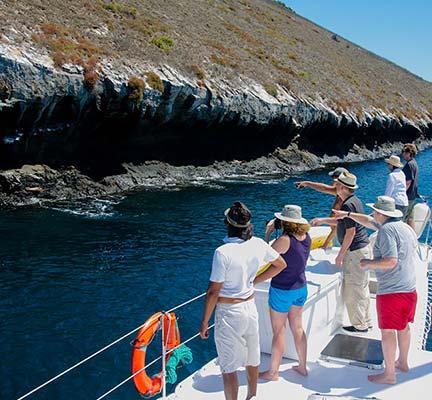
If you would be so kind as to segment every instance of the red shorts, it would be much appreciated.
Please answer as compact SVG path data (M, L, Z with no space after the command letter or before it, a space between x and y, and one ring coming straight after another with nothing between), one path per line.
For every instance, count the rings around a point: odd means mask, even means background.
M378 324L380 329L404 330L407 326L409 322L413 322L414 319L417 301L417 291L405 293L394 293L379 295L376 296L376 303L378 319Z

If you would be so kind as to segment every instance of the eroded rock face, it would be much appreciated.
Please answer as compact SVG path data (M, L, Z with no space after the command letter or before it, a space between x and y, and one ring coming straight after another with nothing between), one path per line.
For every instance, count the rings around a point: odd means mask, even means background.
M55 170L45 165L25 165L21 168L0 172L0 206L4 207L28 205L40 205L57 202L69 202L73 203L75 200L105 197L111 192L110 188L98 183L83 175L73 167L69 167L62 170Z
M432 121L428 115L419 115L415 120L387 114L380 110L365 110L361 117L351 113L337 113L328 106L325 99L315 102L295 96L281 89L276 100L255 82L238 77L235 82L209 80L203 88L166 65L155 70L165 83L163 93L149 87L144 88L142 100L132 100L127 83L129 76L141 71L115 72L107 63L96 86L91 90L84 85L81 72L72 66L61 71L54 69L50 60L31 51L0 45L0 168L15 168L25 164L45 163L50 166L27 166L0 174L1 189L0 204L29 204L60 199L70 199L105 196L130 190L137 187L181 185L236 176L284 174L319 168L327 163L358 161L386 155L400 149L400 143L414 141L423 147L430 144ZM76 165L85 175L64 165Z

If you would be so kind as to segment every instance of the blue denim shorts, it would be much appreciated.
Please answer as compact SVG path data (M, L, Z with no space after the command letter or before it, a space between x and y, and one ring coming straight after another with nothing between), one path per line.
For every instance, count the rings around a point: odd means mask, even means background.
M300 307L304 305L307 299L308 293L307 288L307 284L299 289L287 290L278 289L270 286L269 295L269 304L270 308L277 312L286 313L290 311L292 305Z

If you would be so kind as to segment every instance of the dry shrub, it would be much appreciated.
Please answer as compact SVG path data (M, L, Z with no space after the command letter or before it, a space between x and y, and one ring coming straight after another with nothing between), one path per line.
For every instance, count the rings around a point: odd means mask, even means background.
M82 36L76 31L60 25L52 23L45 23L40 26L41 33L33 33L32 36L33 41L42 46L46 47L50 53L56 66L59 67L67 63L72 63L84 66L88 63L89 59L103 55L105 51Z
M203 80L205 78L205 74L204 70L201 69L198 65L194 64L190 66L190 67L192 71L199 80Z
M99 68L98 64L100 56L106 53L105 51L77 32L77 31L55 23L45 23L40 25L41 33L33 33L32 36L33 41L42 46L46 47L52 58L54 65L59 68L68 63L81 66L83 70L84 86L89 89L94 88L99 78Z
M122 17L131 18L135 18L137 15L137 9L126 4L120 3L116 1L111 1L108 3L103 5L103 6L106 10L110 11L117 16Z
M123 22L125 26L148 37L149 37L157 33L167 33L171 30L167 25L163 23L158 19L153 17L145 16L139 16L133 19L128 19Z
M271 84L266 84L265 83L264 88L268 94L274 97L277 97L278 92L277 87Z
M143 98L143 93L145 88L145 84L144 80L138 77L134 76L132 76L131 78L130 76L128 83L128 87L130 91L129 98L130 99L137 103L141 102Z
M162 93L164 92L164 86L162 81L159 76L159 75L152 71L146 73L146 78L147 84L152 88Z
M214 63L215 64L222 65L220 66L233 68L235 69L238 68L238 63L217 55L216 54L212 54L211 56L210 54L210 61Z
M84 75L84 83L85 87L91 90L95 87L99 79L99 75L97 71L93 70L87 70L89 71L84 71L83 77Z
M298 58L296 54L292 53L288 53L287 55L289 59L293 60L294 61L298 61Z
M279 85L288 90L291 90L291 83L286 79L279 79L278 82Z
M262 43L261 41L257 39L248 32L243 31L242 29L235 25L230 23L223 23L224 27L228 30L234 33L241 39L245 41L254 45L261 45Z

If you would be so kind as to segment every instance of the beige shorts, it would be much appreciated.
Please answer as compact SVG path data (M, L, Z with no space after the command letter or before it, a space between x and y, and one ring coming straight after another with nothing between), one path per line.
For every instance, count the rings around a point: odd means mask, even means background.
M254 299L240 303L234 304L224 304L218 303L215 314L215 341L218 357L218 363L221 369L222 373L230 373L236 371L241 367L250 366L258 366L260 362L259 327L258 320L258 315Z

